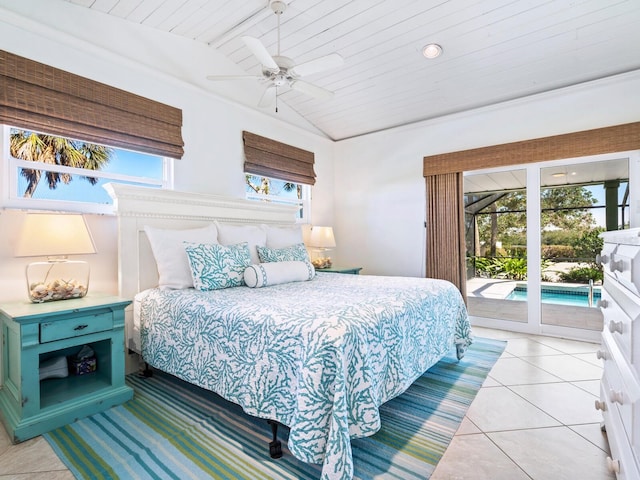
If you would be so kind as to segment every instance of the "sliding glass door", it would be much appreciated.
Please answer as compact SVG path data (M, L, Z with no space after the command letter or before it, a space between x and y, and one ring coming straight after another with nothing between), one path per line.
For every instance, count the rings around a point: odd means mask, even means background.
M468 172L464 177L466 228L468 309L474 323L491 327L588 339L595 339L602 328L602 314L597 306L603 274L595 256L601 248L600 232L628 227L635 222L628 205L639 204L630 190L630 177L640 175L638 151L622 155L603 155L592 158L547 162L520 167Z
M541 284L541 324L601 331L603 319L598 304L603 277L602 267L596 262L596 255L602 250L602 240L598 235L604 231L629 228L629 163L627 158L576 164L562 164L541 168L541 255L542 259Z
M469 310L473 316L488 318L498 318L506 321L526 323L528 315L526 304L515 298L513 292L526 285L527 271L526 174L526 170L520 169L464 176L465 206L465 233L467 268L467 299Z

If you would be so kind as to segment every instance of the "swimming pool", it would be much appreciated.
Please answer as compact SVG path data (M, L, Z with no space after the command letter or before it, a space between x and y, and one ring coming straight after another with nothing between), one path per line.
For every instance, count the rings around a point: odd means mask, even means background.
M572 288L568 287L557 287L551 288L541 287L541 302L546 303L566 305L588 307L588 287L583 287ZM506 299L510 300L523 301L527 301L527 287L517 286ZM597 303L600 298L600 291L594 288L593 297L593 307L597 307Z

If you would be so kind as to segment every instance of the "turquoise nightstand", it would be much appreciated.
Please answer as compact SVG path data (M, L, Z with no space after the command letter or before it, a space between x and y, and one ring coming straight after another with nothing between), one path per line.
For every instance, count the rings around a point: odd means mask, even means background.
M25 302L8 303L0 305L0 322L2 341L2 362L0 398L0 416L13 443L23 441L72 422L79 418L89 416L131 399L133 395L132 388L125 386L124 311L131 301L109 296L88 296L84 298L37 304ZM94 351L97 364L94 372L77 375L70 374L64 378L48 378L40 380L40 363L75 355L86 344Z
M335 265L327 268L315 269L319 272L329 272L347 274L351 274L358 275L362 267L343 267Z

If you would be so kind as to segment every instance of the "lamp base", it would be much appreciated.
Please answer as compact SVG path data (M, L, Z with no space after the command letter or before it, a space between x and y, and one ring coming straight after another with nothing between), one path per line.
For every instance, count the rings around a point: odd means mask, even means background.
M312 249L311 262L315 268L328 268L332 266L332 262L331 257L326 256L329 249Z
M84 261L61 261L57 260L46 262L31 262L26 269L27 284L29 298L33 303L38 303L84 297L88 293L89 277L89 264Z

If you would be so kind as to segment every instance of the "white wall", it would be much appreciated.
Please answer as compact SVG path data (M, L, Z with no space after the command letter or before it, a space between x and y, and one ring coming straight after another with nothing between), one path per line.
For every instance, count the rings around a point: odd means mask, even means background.
M287 123L275 115L258 112L209 92L200 85L206 74L229 68L212 48L179 37L143 28L103 15L98 24L95 15L85 15L89 11L66 2L43 0L0 0L0 48L10 52L78 74L182 109L185 152L183 159L175 162L175 189L239 197L244 197L242 130L246 130L315 152L317 182L314 188L311 218L314 223L331 225L333 221L333 143L285 108L279 108ZM117 292L116 245L117 232L115 217L90 215L87 217L99 253L83 258L91 262L92 271L90 290L112 293ZM13 246L24 212L5 210L0 212L0 301L27 298L24 271L25 259L13 258ZM186 65L200 65L202 78L188 79ZM300 127L289 124L295 121Z
M364 267L363 273L393 275L423 276L425 269L425 186L423 176L423 156L450 152L620 124L640 121L640 71L545 94L424 122L413 125L338 142L335 155L335 229L338 261ZM631 212L634 217L635 225L639 225L640 206L638 199L639 171L633 164L630 170L632 194Z

